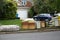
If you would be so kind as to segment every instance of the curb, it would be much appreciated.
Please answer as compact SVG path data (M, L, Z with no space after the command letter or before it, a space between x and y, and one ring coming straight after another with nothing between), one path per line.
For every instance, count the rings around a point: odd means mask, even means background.
M45 30L32 30L22 31L18 31L6 32L0 32L0 34L10 34L21 33L31 33L42 32L51 32L56 31L60 31L60 28L59 30L53 29L47 29Z

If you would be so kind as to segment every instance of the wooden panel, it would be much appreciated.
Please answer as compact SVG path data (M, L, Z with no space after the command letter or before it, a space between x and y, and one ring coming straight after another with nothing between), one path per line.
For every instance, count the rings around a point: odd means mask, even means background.
M45 21L41 21L41 27L45 27Z
M58 20L58 24L60 27L60 20Z
M29 29L35 29L35 23L29 23Z
M22 22L22 29L28 29L28 22Z

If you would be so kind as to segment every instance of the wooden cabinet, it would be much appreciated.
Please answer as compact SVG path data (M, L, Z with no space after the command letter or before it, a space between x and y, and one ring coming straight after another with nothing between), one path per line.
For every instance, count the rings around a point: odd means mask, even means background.
M35 23L34 22L30 22L29 25L29 29L35 29Z
M28 29L28 22L22 22L22 29Z
M22 29L35 29L35 23L33 22L29 22L25 21L27 22L22 22Z

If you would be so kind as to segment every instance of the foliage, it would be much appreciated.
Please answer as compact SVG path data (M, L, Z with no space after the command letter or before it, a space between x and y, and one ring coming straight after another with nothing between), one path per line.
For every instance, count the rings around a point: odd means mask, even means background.
M11 0L0 0L0 19L12 19L16 18L16 16L17 4L15 1Z
M28 12L28 17L31 18L36 14L34 11L34 6L32 6Z
M47 10L48 5L45 5L48 3L44 1L47 1L45 0L38 0L40 1L35 0L34 3L34 8L35 12L40 13L48 11Z
M54 11L60 12L60 0L38 0L40 1L35 0L34 3L34 11L37 13L49 13L56 12Z

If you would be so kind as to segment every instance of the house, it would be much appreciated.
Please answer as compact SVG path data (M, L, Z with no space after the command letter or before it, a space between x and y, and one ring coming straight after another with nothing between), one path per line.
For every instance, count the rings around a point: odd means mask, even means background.
M24 19L28 18L28 12L29 8L33 6L33 0L16 0L18 5L17 9L17 13L19 18L24 20Z

